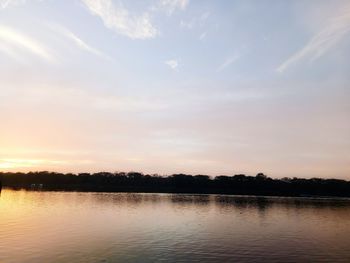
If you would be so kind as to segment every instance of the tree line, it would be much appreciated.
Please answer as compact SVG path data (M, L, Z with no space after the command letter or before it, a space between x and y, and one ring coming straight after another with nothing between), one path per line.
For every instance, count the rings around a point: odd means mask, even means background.
M211 177L207 175L198 175L176 174L168 176L161 176L156 174L150 175L137 172L120 172L112 173L108 172L88 173L61 173L43 171L26 173L16 172L0 172L0 177L3 187L30 189L59 190L74 191L92 191L115 192L156 192L179 193L197 193L220 194L253 195L303 196L329 196L350 197L350 181L335 179L329 179L313 178L309 179L299 178L289 178L275 179L268 177L262 173L252 176L241 174L230 176L221 176Z

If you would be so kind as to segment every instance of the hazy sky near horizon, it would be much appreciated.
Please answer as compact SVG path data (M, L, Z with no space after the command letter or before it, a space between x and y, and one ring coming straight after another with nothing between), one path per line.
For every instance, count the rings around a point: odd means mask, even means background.
M213 175L263 172L269 176L332 177L350 179L350 2L333 0L287 1L250 1L162 0L140 1L105 0L0 0L0 171L18 171L45 170L69 172L96 171L135 171L164 174L176 173L207 174Z

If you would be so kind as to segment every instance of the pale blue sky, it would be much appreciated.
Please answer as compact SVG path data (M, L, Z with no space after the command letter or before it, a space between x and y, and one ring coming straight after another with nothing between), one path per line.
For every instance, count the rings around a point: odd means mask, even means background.
M195 174L202 173L209 175L263 172L274 177L293 176L350 178L350 1L257 1L216 1L172 0L134 1L110 0L0 0L0 170L13 170L100 171L137 171L165 174L182 172Z

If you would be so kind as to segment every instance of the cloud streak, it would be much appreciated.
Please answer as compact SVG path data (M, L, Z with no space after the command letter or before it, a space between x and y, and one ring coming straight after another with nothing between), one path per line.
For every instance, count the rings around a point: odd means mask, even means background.
M152 25L149 13L146 12L139 16L135 16L131 15L127 9L119 2L115 4L110 0L81 0L84 4L92 14L101 18L105 26L110 29L113 30L119 34L126 36L132 39L147 39L154 38L158 34L158 30Z
M52 63L56 62L56 58L54 56L47 47L30 37L25 35L20 32L13 29L9 27L0 25L0 40L4 45L2 50L5 50L10 51L14 50L14 48L19 49L25 50L25 51L37 56L46 61ZM7 54L11 54L9 53L7 52Z
M75 34L69 30L61 26L57 25L53 25L49 27L51 28L62 35L76 44L76 46L82 50L92 54L106 60L112 61L112 59L101 51L97 49L92 47L85 42Z
M4 54L13 59L17 61L22 61L21 59L16 52L14 48L8 45L6 45L2 43L0 43L0 52L4 53Z
M198 26L201 27L203 27L205 24L210 15L210 12L203 12L199 17L195 17L191 19L186 21L182 20L180 22L180 27L183 28L190 30L193 29Z
M22 3L26 1L24 0L21 1L17 0L0 0L0 9L4 9L9 7L10 6L17 5Z
M3 9L4 9L17 6L25 4L29 1L27 0L0 0L0 10ZM31 2L40 2L44 0L42 0L31 0Z
M185 10L189 3L189 0L160 0L159 3L159 8L165 10L168 15L172 15L172 14L176 9Z
M199 41L200 39L201 41L205 39L207 35L207 32L203 32L199 37Z
M176 70L178 68L179 64L178 60L174 59L170 59L172 60L168 60L164 62L164 63L170 67L171 69Z
M240 58L240 55L238 54L236 54L232 56L227 58L217 69L216 71L219 72L223 71L225 69L231 65L235 62Z
M278 67L276 70L280 73L284 72L288 68L293 65L304 59L307 59L311 62L319 58L325 54L334 47L349 33L350 29L350 7L347 7L342 13L337 16L330 19L327 25L310 39L308 43L301 49L295 53L280 65Z

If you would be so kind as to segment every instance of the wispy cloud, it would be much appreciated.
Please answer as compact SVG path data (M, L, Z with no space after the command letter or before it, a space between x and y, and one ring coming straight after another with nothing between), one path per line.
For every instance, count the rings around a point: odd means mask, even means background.
M164 110L168 107L166 104L159 101L155 101L149 98L133 97L109 96L110 97L104 96L95 96L91 99L93 108L100 110L112 111L125 112L139 112Z
M174 70L178 69L179 63L177 59L170 59L172 60L168 60L164 62L164 63L170 67L170 68Z
M210 14L211 13L207 11L207 12L202 13L201 17L200 15L200 20L203 21L207 20L209 18Z
M5 8L9 5L10 1L11 0L0 0L0 8L4 9Z
M190 20L184 21L186 20L181 20L180 23L180 27L191 30L192 29L198 26L201 27L202 27L205 25L206 21L209 17L210 16L210 12L204 12L198 17L191 18Z
M8 51L14 48L23 50L37 56L46 61L51 63L56 62L56 58L49 50L47 47L30 37L24 34L9 27L0 25L0 39L2 43L6 46Z
M0 10L21 5L26 4L29 0L0 0ZM30 0L31 3L32 2L40 2L45 0Z
M50 25L49 27L55 31L61 34L76 44L76 46L82 50L90 53L99 57L103 59L109 60L113 60L112 59L101 51L97 49L92 47L85 42L75 34L69 30L59 25Z
M235 62L240 58L240 55L238 54L236 54L227 58L226 59L217 69L216 71L219 72L223 71L225 69L231 65Z
M301 49L295 53L279 66L276 70L281 73L285 71L289 67L294 64L304 59L307 59L311 62L319 58L333 48L343 39L345 35L349 33L350 29L350 6L341 13L329 20L328 24L321 30L311 38L307 44Z
M146 12L139 16L131 15L127 9L123 7L122 2L115 4L110 0L82 0L82 1L92 14L97 16L101 18L104 24L107 28L111 29L120 34L128 37L134 39L145 39L154 38L158 34L158 30L151 24L150 14Z
M207 32L203 32L199 37L200 40L204 40L206 38Z
M25 0L0 0L0 9L4 9L9 7L10 6L17 5L25 2Z
M160 0L159 3L159 8L165 10L165 11L168 15L172 15L172 14L176 9L185 10L189 3L189 0Z
M196 20L194 19L192 19L188 21L181 20L180 23L180 27L182 28L189 29L189 30L194 28L195 24L196 24Z
M19 54L17 54L15 49L9 45L5 45L4 43L0 43L0 52L17 61L21 61L22 63L22 59L17 55Z

